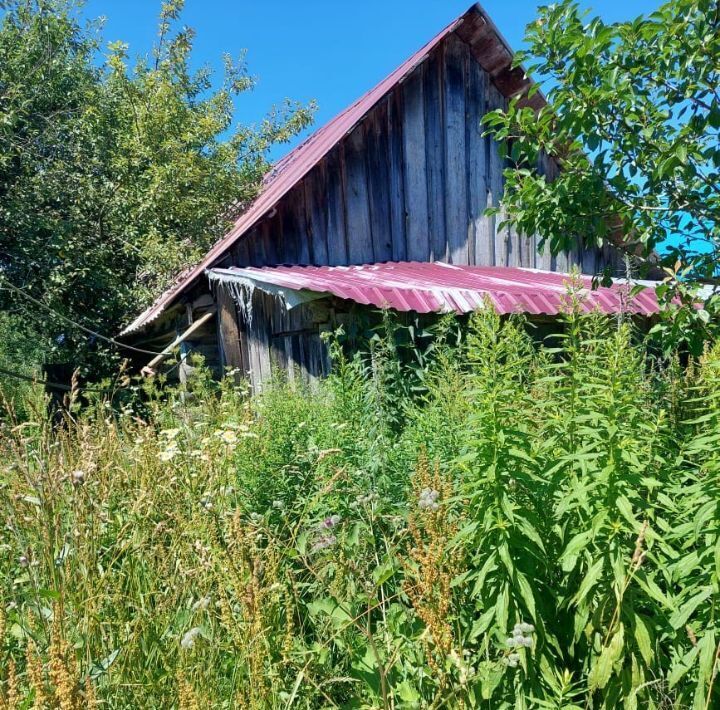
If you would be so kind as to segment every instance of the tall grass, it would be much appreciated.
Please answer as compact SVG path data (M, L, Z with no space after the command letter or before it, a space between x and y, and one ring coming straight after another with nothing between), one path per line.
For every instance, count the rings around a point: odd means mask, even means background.
M335 347L335 374L311 391L281 383L255 398L227 379L220 387L200 378L189 390L146 402L143 417L129 405L118 411L100 401L54 431L43 417L4 428L0 445L0 500L3 526L0 559L0 707L121 708L441 708L712 708L720 701L716 675L720 636L714 608L719 594L720 345L687 367L650 360L632 325L596 316L568 316L565 331L552 348L537 348L520 319L502 320L490 311L475 314L463 338L439 339L421 371L400 365L391 337L376 343L371 356L346 360Z

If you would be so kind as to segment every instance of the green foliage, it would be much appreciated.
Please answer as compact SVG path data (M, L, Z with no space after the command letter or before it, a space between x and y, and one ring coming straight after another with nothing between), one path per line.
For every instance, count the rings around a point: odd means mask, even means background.
M37 335L29 331L21 318L10 312L0 313L0 368L20 375L30 379L26 380L0 372L0 419L9 409L19 421L30 417L29 404L35 400L42 401L42 386L32 383L33 379L43 380L42 374L38 371L37 363L41 361L42 353L37 341Z
M289 139L308 124L312 110L289 103L270 112L259 125L239 125L233 120L235 103L254 85L243 62L226 58L226 72L218 81L207 68L191 71L192 29L177 29L183 4L177 1L162 4L159 37L153 56L130 63L125 44L115 43L102 55L97 27L80 25L76 4L65 0L11 0L0 21L0 270L7 280L24 289L60 313L109 336L184 267L197 261L256 193L267 166L268 149ZM56 317L2 290L3 303L15 302L40 337L48 358L63 362L91 359L86 335Z
M531 91L546 89L549 105L536 112L518 99L512 100L507 111L498 110L485 117L489 133L510 147L503 202L508 221L525 234L536 234L553 253L571 249L578 239L592 247L609 239L632 256L647 256L660 245L668 266L679 260L684 281L716 278L720 243L720 191L716 177L720 168L720 4L715 0L671 0L646 17L608 25L582 11L575 0L564 0L540 8L538 19L526 28L527 51L516 54L516 61L541 80ZM669 307L661 327L664 340L686 335L698 355L697 334L706 329L708 312ZM541 155L552 156L561 170L551 181L534 169ZM682 286L671 277L667 283Z
M474 315L461 338L446 338L455 325L444 323L429 356L396 358L405 326L388 321L366 355L345 358L340 343L332 344L336 372L326 381L306 387L281 382L251 398L243 385L213 383L200 373L185 392L145 392L143 418L135 405L99 401L55 432L41 419L0 433L0 501L8 531L0 551L0 659L0 692L19 703L66 698L68 708L94 706L98 699L110 707L274 707L711 708L720 700L714 680L720 636L715 619L720 570L720 349L717 345L682 369L673 355L659 368L630 322L571 312L551 347L537 348L521 318L502 319L489 309ZM399 387L403 371L422 387Z

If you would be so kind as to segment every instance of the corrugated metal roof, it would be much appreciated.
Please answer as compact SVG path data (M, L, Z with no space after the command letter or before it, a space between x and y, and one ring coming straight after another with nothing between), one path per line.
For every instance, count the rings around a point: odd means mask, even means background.
M441 312L468 313L484 307L487 298L501 315L519 312L537 315L556 315L567 309L569 289L575 278L580 288L577 294L585 311L599 310L608 314L622 311L645 315L658 313L658 304L654 290L648 287L630 299L630 284L618 281L610 287L592 288L592 278L525 268L467 266L418 262L389 262L379 264L329 267L295 266L228 268L211 269L208 274L212 280L249 280L257 284L265 283L283 289L324 293L370 306L422 313Z
M121 336L137 331L160 316L166 307L201 275L224 255L232 245L272 210L284 196L342 140L365 116L374 106L426 59L431 51L466 21L484 47L489 41L481 34L487 31L502 53L502 60L497 69L497 77L501 78L501 71L513 76L513 84L498 84L502 92L513 94L529 83L521 70L509 68L512 54L507 43L479 4L474 4L470 9L451 23L376 86L322 127L277 163L265 179L261 193L251 205L239 218L229 233L216 243L201 262L182 276L151 306L122 331Z

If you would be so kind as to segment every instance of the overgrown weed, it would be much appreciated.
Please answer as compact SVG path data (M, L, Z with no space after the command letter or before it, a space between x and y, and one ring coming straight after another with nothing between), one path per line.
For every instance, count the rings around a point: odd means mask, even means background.
M520 318L502 319L489 310L474 315L462 338L435 339L431 356L398 358L394 330L364 355L349 359L334 345L335 375L312 389L280 382L255 398L230 378L219 385L199 376L190 389L114 410L100 400L54 429L42 414L2 430L0 496L4 529L0 553L0 708L351 707L631 708L714 707L719 697L715 679L720 636L715 614L720 572L720 349L717 345L689 367L652 363L631 324L592 315L568 315L564 335L551 348L537 349ZM407 368L413 387L398 386Z

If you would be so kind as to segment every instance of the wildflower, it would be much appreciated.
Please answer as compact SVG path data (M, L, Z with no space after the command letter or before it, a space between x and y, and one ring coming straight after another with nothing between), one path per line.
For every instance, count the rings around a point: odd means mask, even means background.
M28 567L29 563L29 558L25 555L20 555L18 559L19 565L22 567Z
M193 647L195 643L196 638L201 632L200 627L192 627L189 631L185 633L180 643L180 645L183 650L187 650Z
M220 433L219 436L223 442L229 445L233 445L237 443L237 435L235 431L229 429Z
M509 667L513 668L517 667L520 660L520 655L516 653L512 653L506 657L505 662Z
M173 429L164 430L159 433L164 436L169 440L174 440L178 435L181 429L177 428L171 428Z
M209 496L205 496L200 499L200 504L205 510L209 511L213 508L213 504Z
M251 521L257 524L258 524L263 521L263 516L255 512L251 512L250 517Z
M85 475L84 471L78 469L72 472L71 476L72 484L76 486L84 483Z
M337 525L341 521L341 517L335 514L325 518L321 523L321 527L327 529L331 529Z
M356 507L359 505L364 505L372 502L378 499L378 495L374 492L371 492L365 495L358 495L356 498L355 505L352 507Z
M169 461L176 456L179 452L177 445L173 442L163 451L158 455L161 461L165 462Z
M284 505L283 501L279 500L274 500L272 503L272 507L275 509L280 510L284 509Z
M192 610L193 612L206 610L209 606L211 600L209 596L198 599L192 606Z
M321 550L325 549L335 544L337 540L334 535L320 535L317 539L312 548L312 552L317 552Z
M506 639L506 644L512 648L519 648L523 647L530 648L533 644L533 640L531 636L535 631L535 627L531 624L523 622L517 622L513 628L513 637Z
M434 511L438 510L439 504L437 503L440 493L436 490L428 488L424 488L419 495L418 506L422 509Z

